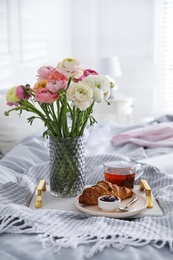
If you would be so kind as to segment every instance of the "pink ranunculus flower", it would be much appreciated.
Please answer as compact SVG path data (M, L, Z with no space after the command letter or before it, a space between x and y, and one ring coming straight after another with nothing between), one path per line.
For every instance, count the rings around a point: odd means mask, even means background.
M58 81L51 81L47 83L47 88L50 92L55 93L59 93L57 92L61 89L66 89L67 85L67 82L65 82L60 80Z
M17 106L19 104L16 102L17 103L7 102L7 105L10 106L15 106L13 105Z
M74 81L77 82L82 80L89 75L98 75L98 72L94 71L96 70L89 69L85 69L82 76L79 78L74 78Z
M24 85L26 86L21 85L16 88L16 94L18 97L19 98L23 100L23 99L28 100L31 96L31 91L32 91L29 84Z
M40 67L37 71L38 75L36 76L38 76L38 80L47 79L51 72L52 72L56 69L52 66L44 66Z
M94 71L96 70L89 69L85 69L84 72L84 76L87 77L89 75L98 75L98 72Z
M35 99L35 101L42 103L53 103L55 101L59 99L59 95L55 93L52 93L46 88L42 89L40 91L36 92Z

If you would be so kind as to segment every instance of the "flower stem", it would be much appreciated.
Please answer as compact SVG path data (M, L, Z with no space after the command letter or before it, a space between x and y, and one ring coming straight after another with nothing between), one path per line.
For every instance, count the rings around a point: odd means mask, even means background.
M92 113L93 105L94 107L94 101L91 106L87 109L84 122L79 133L80 136L83 135L84 131L86 126L91 113Z

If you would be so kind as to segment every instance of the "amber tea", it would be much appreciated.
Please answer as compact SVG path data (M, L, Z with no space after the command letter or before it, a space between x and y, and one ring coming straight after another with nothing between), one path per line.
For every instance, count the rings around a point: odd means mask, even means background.
M124 186L129 188L133 188L134 186L135 181L143 174L143 168L141 164L139 163L135 163L131 161L118 160L116 161L112 161L106 162L103 164L104 174L105 181L108 181L112 183L112 184L116 184L119 186Z
M117 184L119 186L125 186L129 188L133 188L134 187L135 173L132 169L117 169L113 168L111 169L106 170L108 171L104 171L104 174L105 180L111 182L113 184Z

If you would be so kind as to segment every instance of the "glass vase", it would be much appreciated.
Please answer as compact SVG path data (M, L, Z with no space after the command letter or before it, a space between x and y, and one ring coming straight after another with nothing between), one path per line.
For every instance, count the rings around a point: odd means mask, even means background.
M68 138L54 137L50 136L49 141L49 153L50 175L50 193L55 196L60 197L74 197L81 193L84 188L85 184L85 151L84 138L83 136L79 137L66 137Z

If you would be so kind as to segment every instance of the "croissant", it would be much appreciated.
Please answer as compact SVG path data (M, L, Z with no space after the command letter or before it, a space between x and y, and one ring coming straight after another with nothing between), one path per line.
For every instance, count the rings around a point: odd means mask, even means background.
M79 203L87 205L97 205L98 203L98 199L100 196L109 195L113 195L118 197L123 200L124 199L131 197L133 195L133 191L132 190L128 188L123 186L119 186L115 184L113 184L107 181L100 181L95 185L84 189L82 193L79 197Z

